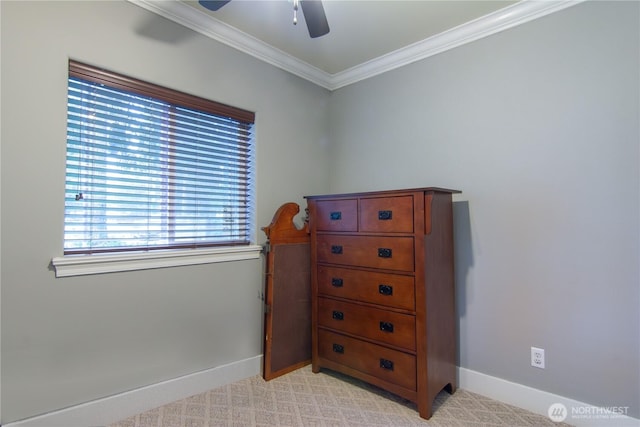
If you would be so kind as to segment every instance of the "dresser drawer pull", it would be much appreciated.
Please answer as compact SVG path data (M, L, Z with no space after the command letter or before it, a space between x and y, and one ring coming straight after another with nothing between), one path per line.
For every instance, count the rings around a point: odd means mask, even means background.
M386 370L394 371L394 365L393 361L381 358L380 361L380 367Z
M335 212L330 212L330 220L334 221L339 220L341 220L341 212L339 211L333 211Z
M344 313L340 311L333 311L332 314L332 318L336 320L340 320L340 321L344 320Z
M331 253L334 254L342 254L343 250L343 247L340 245L332 245L331 248Z
M331 285L335 287L342 287L343 285L343 279L341 278L332 278L331 281Z
M382 210L378 212L378 219L381 220L391 220L392 218L392 211L390 210Z
M344 346L337 344L333 344L333 352L343 354L344 352Z
M393 287L390 285L380 284L379 287L379 293L386 296L390 296L393 295Z
M394 331L394 327L393 323L389 322L385 322L381 321L379 324L379 326L381 331L386 332L393 333Z
M392 249L388 248L378 248L378 257L385 258L391 258L392 256Z

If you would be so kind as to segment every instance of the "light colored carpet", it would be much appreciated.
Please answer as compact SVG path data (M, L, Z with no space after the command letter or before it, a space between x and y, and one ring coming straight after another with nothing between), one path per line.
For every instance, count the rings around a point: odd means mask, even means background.
M414 404L377 388L342 375L324 370L315 375L308 366L265 383L259 375L139 414L114 424L109 427L212 427L217 426L242 427L293 426L333 427L342 426L456 426L463 427L496 426L559 426L548 418L460 389L451 395L443 391L435 399L433 416L428 421L419 417Z

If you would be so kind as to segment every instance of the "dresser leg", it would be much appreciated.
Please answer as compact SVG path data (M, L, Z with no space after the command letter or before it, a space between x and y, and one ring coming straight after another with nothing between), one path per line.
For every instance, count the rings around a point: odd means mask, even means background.
M420 417L427 420L431 418L432 414L432 408L431 406L432 402L426 402L422 404L418 404L418 410Z

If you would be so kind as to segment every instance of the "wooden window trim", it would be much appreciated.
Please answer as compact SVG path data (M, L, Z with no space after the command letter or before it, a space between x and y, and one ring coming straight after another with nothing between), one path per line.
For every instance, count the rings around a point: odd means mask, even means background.
M217 115L220 115L244 122L255 123L255 113L250 111L245 110L203 98L150 83L90 65L73 60L69 60L69 76L83 79L97 83L116 87L123 90L131 91L144 96L153 97L171 103Z

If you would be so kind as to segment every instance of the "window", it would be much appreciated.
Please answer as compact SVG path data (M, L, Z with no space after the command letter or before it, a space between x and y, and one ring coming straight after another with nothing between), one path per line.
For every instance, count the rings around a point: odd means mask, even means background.
M69 61L66 187L65 204L64 255L213 246L248 245L251 237L253 205L253 133L254 113L161 87L74 61Z

